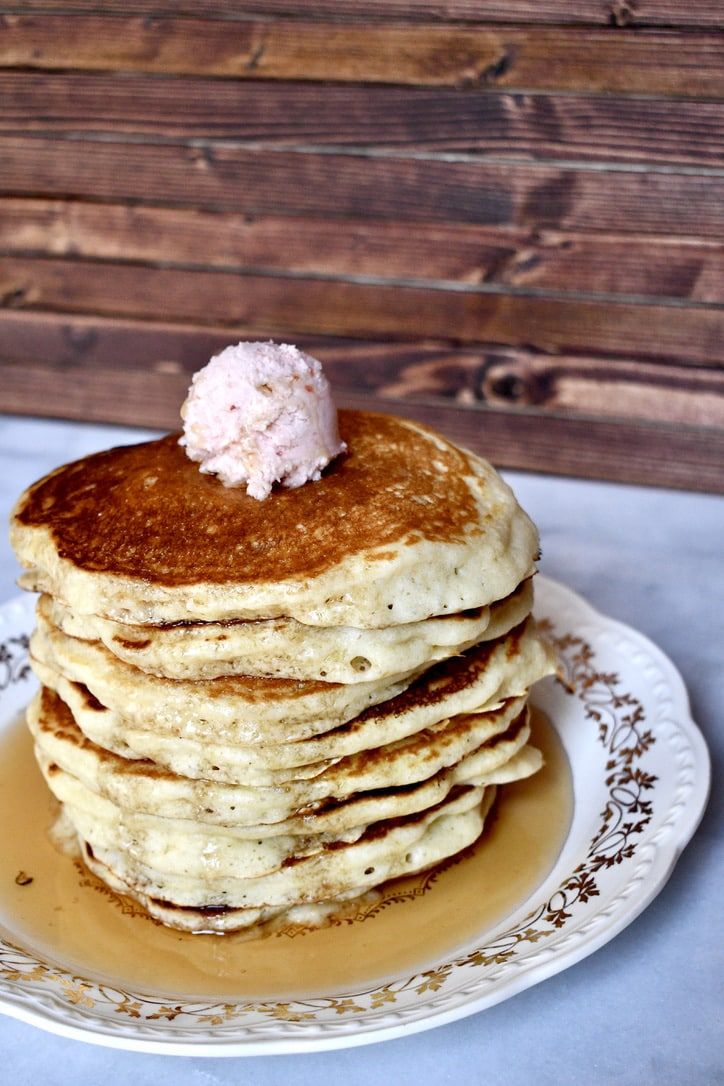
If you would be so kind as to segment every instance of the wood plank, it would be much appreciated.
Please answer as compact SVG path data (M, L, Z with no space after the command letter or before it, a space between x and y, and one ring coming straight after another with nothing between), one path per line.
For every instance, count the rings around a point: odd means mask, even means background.
M199 13L216 17L243 20L257 15L299 18L302 9L304 17L333 18L337 20L390 20L472 22L518 22L538 24L574 24L608 26L702 26L721 27L721 8L719 0L690 0L683 6L679 0L575 0L509 0L504 6L495 0L304 0L303 6L293 0L253 0L240 7L238 0L22 0L22 9L43 11L124 13L129 11L154 16L173 14L193 15Z
M417 339L427 337L473 343L492 342L552 353L608 353L714 366L724 362L724 308L664 306L486 292L356 283L333 280L231 274L222 272L170 269L79 260L7 257L0 266L0 300L8 307L234 326L248 334L319 334L366 338Z
M449 355L406 364L374 390L380 395L396 399L428 399L443 396L466 404L478 402L497 407L532 407L538 410L594 416L639 419L724 429L724 371L617 359L574 356L547 356L526 351L487 347L482 355L469 352L451 359ZM338 366L326 367L333 382L354 391L354 370L341 373Z
M518 411L456 407L437 402L399 401L385 401L385 410L426 422L504 467L697 490L724 492L724 431L627 421L569 417L532 410ZM115 369L95 370L93 384L81 379L82 371L59 371L49 364L4 364L0 393L3 410L19 413L40 414L174 429L178 423L178 406L184 394L186 378L178 374L143 371L134 373L132 380ZM339 398L340 405L378 411L381 401L371 396L346 395ZM62 398L52 399L47 396L47 387L62 388Z
M84 366L87 372L97 369L153 370L162 373L186 373L185 380L225 346L245 337L243 328L226 327L222 328L189 323L182 324L151 320L140 321L74 314L0 309L0 366L15 359L46 363L62 370ZM295 343L327 364L343 363L357 367L357 387L376 389L395 358L395 365L449 355L455 358L460 349L419 340L412 344L401 344L394 341L374 342L337 337L295 336Z
M263 146L307 148L314 145L385 147L409 152L434 151L530 156L534 158L679 163L717 166L724 162L724 103L603 96L511 94L465 90L251 82L168 78L148 75L106 75L0 72L0 132L59 134L111 133L185 140L200 137L211 140L231 139ZM722 48L722 91L724 95L724 52Z
M443 400L461 405L483 405L603 417L611 416L661 422L724 428L724 372L702 367L643 362L631 359L562 355L551 356L486 344L477 349L424 340L406 343L303 337L298 344L321 360L337 394L364 393L387 399ZM97 370L111 368L133 381L136 371L178 375L180 391L210 356L243 335L243 331L42 313L0 312L0 337L4 362L19 358L28 363L52 365L59 370L83 370L82 383L92 403ZM0 381L0 410L4 402Z
M74 256L97 259L203 266L220 269L261 270L400 280L433 280L473 284L486 283L555 291L573 291L724 302L724 242L651 236L589 234L497 226L345 220L275 216L256 217L194 210L24 198L0 198L0 253L7 255Z
M365 219L513 225L534 229L594 230L625 233L724 238L724 176L674 170L607 169L525 164L496 163L349 154L305 154L281 151L257 151L226 146L208 147L52 139L0 136L0 193L19 195L68 196L197 207L247 214L316 215Z
M720 37L717 33L631 30L614 33L578 27L464 26L325 23L295 20L254 20L234 23L198 18L144 18L137 15L25 14L5 15L0 36L0 66L93 71L114 70L254 79L399 84L427 86L496 87L567 91L623 92L713 98L724 93L724 56Z
M217 328L191 324L181 325L158 321L144 321L46 312L27 312L0 308L0 366L15 360L47 364L59 370L86 367L86 373L103 368L123 370L152 370L162 373L186 373L186 377L205 364L212 355L243 335L242 330ZM308 339L297 341L312 353L318 352L319 340ZM335 346L339 341L328 339L328 345ZM0 380L0 398L3 386Z

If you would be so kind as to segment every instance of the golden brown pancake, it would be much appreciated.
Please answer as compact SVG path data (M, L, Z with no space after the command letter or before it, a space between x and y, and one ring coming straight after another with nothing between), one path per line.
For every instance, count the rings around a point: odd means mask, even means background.
M155 677L120 661L98 643L71 638L41 623L30 640L32 665L45 685L54 686L53 672L87 687L102 704L130 723L165 734L208 742L283 744L319 737L351 721L350 728L378 719L386 731L392 716L409 715L411 719L428 710L437 721L450 712L473 711L496 698L502 685L519 685L505 695L524 693L531 682L553 671L551 657L539 637L531 617L499 639L480 643L454 659L438 663L423 673L416 685L410 677L385 690L365 690L362 683L351 686L287 680L266 680L236 676L193 682ZM336 756L332 743L329 756Z
M459 716L402 742L326 765L312 779L302 776L271 787L227 784L214 780L193 780L179 776L148 760L130 761L91 742L79 728L68 706L53 691L43 688L29 707L28 720L44 767L51 766L49 778L61 770L82 782L84 786L128 812L184 820L184 832L204 833L209 825L232 827L239 836L253 838L287 834L345 833L369 822L431 807L459 783L486 783L524 749L530 737L524 698L510 699L494 711ZM540 765L538 753L533 751L532 768L517 774L523 777Z
M289 730L274 741L267 728L257 730L256 735L225 734L217 723L201 724L197 715L190 718L188 728L182 732L177 716L164 721L157 701L142 720L128 719L128 698L119 699L117 710L110 709L81 682L70 680L67 675L35 658L32 664L42 683L56 692L67 703L84 734L98 745L127 759L148 759L181 777L271 786L302 776L313 777L334 762L399 741L460 714L486 712L510 698L524 696L531 684L553 671L554 659L529 622L526 630L502 639L496 646L482 647L429 669L406 691L323 734L298 741Z
M202 474L178 444L179 433L144 444L106 451L59 470L33 488L16 516L26 526L49 526L56 540L59 554L85 569L147 579L168 586L210 582L264 581L316 576L350 554L423 533L428 538L448 541L461 538L476 521L476 509L463 480L467 467L464 453L450 447L436 453L447 470L443 473L428 468L429 448L420 436L387 416L374 417L342 412L341 431L351 451L335 461L319 484L275 492L274 501L258 502L240 488L223 488L214 478Z
M389 416L342 411L339 426L349 451L332 463L320 481L292 490L278 489L263 503L202 473L178 445L178 434L143 444L112 449L58 469L25 492L14 510L12 536L20 560L37 573L37 583L80 613L100 614L134 623L288 616L317 625L387 626L486 605L511 593L530 572L537 553L537 534L506 485L485 461L454 446L424 427Z

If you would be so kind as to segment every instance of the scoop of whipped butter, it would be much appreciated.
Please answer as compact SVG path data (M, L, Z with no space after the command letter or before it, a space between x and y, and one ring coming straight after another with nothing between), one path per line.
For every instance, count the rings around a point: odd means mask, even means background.
M181 442L190 458L199 463L201 472L215 474L226 487L246 486L248 495L260 500L267 498L275 481L291 489L320 478L323 468L346 448L339 435L336 410L320 362L291 345L268 342L241 342L223 350L193 377L191 388L181 410L185 430Z

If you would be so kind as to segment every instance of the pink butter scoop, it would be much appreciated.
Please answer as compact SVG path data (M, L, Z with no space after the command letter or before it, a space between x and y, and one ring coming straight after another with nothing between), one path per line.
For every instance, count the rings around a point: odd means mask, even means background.
M246 486L247 494L261 501L268 496L275 481L291 489L320 478L326 465L346 448L339 435L336 410L320 362L291 345L268 342L242 342L224 349L195 374L181 413L184 423L184 434L180 441L190 458L199 463L201 472L215 474L226 487Z

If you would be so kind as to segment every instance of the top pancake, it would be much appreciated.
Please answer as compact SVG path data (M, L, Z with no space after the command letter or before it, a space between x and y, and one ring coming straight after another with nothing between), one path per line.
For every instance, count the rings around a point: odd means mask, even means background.
M536 531L507 486L488 463L417 424L390 416L342 411L339 428L349 450L331 464L321 480L293 490L277 489L262 503L201 473L178 445L177 433L153 442L108 450L58 469L23 493L13 513L12 540L21 562L33 571L33 582L81 614L98 614L130 623L291 617L311 625L381 627L486 605L509 594L531 572L538 546Z

